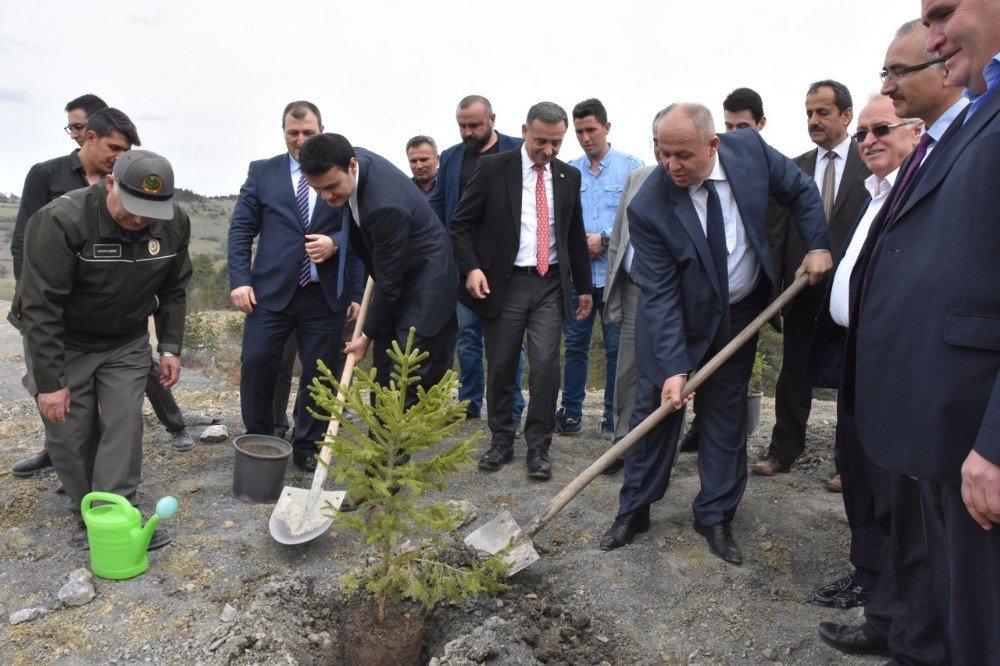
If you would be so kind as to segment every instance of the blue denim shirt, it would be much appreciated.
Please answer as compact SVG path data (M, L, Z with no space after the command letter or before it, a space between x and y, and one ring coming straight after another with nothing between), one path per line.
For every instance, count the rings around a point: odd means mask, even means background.
M987 87L985 92L978 94L972 94L966 89L964 93L966 97L970 100L971 106L966 116L966 122L984 102L988 94L992 93L994 88L1000 83L1000 52L986 65L983 71L984 77Z
M600 162L598 175L594 175L590 169L590 158L585 154L568 163L581 171L581 203L583 212L585 231L589 233L611 233L617 208L622 194L624 183L629 172L644 166L641 160L633 156L617 151L612 146ZM606 282L607 260L606 255L600 259L592 261L592 278L595 288L603 288Z

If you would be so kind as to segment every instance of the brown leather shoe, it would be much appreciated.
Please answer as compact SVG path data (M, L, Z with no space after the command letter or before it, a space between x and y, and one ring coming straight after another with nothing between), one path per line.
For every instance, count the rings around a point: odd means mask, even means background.
M823 484L828 491L836 493L842 493L843 491L841 476L837 474Z
M756 474L769 477L774 476L780 473L788 473L791 466L785 465L775 458L770 456L766 456L757 462L752 467L752 471Z

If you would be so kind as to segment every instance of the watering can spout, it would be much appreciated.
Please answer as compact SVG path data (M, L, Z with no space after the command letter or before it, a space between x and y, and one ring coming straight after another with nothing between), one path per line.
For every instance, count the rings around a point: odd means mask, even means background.
M140 552L145 552L149 545L157 526L162 519L166 519L172 517L176 512L178 508L178 504L177 499L171 496L161 498L157 503L155 512L141 529L135 528L133 531L133 546Z

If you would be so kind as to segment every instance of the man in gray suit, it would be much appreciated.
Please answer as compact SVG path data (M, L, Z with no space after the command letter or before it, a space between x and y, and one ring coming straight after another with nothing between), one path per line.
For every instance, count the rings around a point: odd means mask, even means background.
M646 179L659 162L659 152L656 134L657 123L664 113L664 108L654 116L652 127L654 159L654 165L637 169L629 173L624 184L622 196L618 206L608 247L608 265L604 321L622 328L618 352L615 384L616 388L613 405L615 427L613 438L616 443L627 434L635 401L636 363L635 352L635 317L639 288L630 272L633 252L628 227L627 207ZM619 458L604 470L604 475L612 475L624 468L624 458Z

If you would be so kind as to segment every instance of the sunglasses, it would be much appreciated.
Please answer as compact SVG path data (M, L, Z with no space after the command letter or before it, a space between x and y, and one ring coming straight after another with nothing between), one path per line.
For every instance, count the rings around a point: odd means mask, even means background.
M883 124L877 125L868 130L859 130L852 136L859 145L865 141L869 133L873 134L877 138L882 138L888 135L894 129L903 126L912 124L918 121L914 120L907 120L899 123L891 124Z

